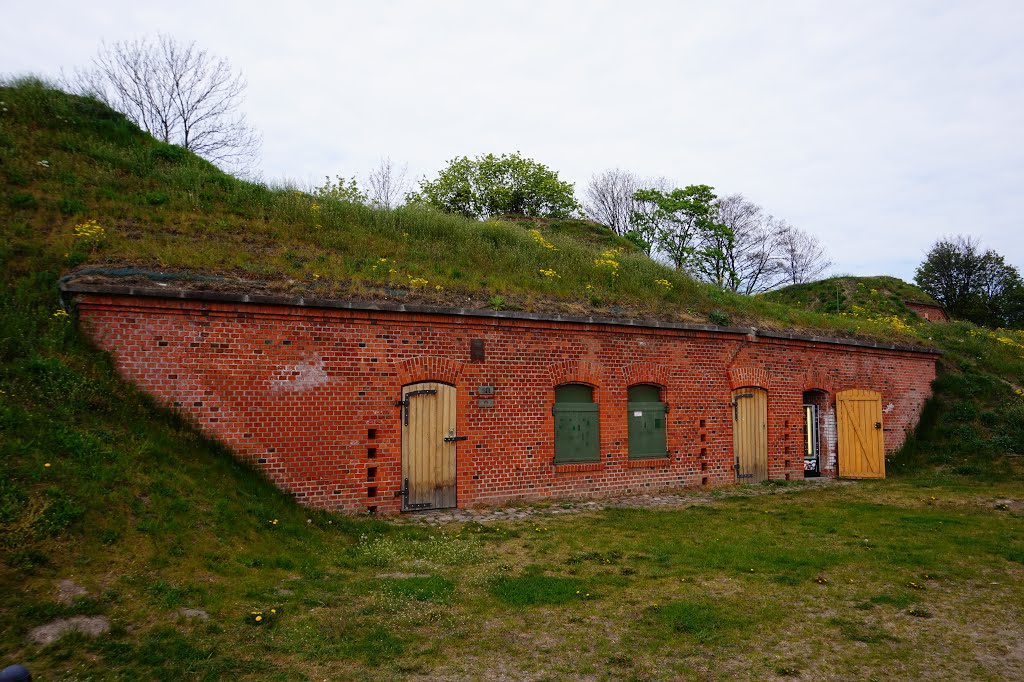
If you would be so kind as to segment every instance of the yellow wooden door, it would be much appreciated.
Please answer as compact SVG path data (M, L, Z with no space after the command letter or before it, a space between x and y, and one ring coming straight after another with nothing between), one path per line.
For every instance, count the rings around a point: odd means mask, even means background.
M756 483L768 479L767 414L767 390L755 387L746 387L732 391L734 449L737 483Z
M844 478L885 478L884 435L882 421L881 395L877 392L861 390L849 390L836 393L838 444L838 461L839 475Z
M403 473L403 510L456 507L456 388L438 382L423 382L403 387L402 465Z

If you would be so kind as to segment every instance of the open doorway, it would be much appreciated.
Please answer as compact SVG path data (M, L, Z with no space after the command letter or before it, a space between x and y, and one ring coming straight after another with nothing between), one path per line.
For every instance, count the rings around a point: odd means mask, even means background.
M803 392L803 414L804 436L803 440L804 460L804 478L820 477L829 466L829 448L824 426L827 417L832 415L829 409L828 395L825 391L817 390Z

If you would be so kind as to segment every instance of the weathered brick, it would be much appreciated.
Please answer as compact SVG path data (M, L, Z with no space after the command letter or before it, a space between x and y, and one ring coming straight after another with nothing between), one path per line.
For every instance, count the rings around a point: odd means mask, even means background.
M825 391L824 405L833 404L836 391L854 388L880 391L885 409L886 451L897 449L917 421L935 375L934 354L710 331L418 313L405 313L86 294L79 296L80 321L97 344L113 354L120 374L224 443L305 505L337 510L395 512L401 507L401 412L395 405L404 384L437 380L457 386L457 431L469 439L457 445L457 493L459 507L552 497L576 497L733 482L731 389L759 385L769 391L769 476L782 479L802 477L802 406L804 390ZM583 465L553 465L553 387L566 381L591 384L600 407L601 462ZM668 458L639 463L627 459L627 387L638 382L661 385L668 406ZM494 407L479 407L477 389L494 385ZM471 339L484 340L485 362L470 362ZM376 469L369 486L367 462Z

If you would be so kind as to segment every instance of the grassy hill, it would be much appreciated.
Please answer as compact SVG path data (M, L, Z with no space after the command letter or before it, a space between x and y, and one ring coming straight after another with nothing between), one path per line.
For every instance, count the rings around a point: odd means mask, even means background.
M764 294L766 300L804 309L833 314L864 312L876 316L891 315L912 320L912 314L904 303L910 301L935 304L934 300L920 288L894 277L885 276L867 277L839 276L814 282L791 286Z
M46 261L49 270L102 269L105 273L156 271L187 286L276 291L365 300L401 300L443 306L498 308L812 330L838 336L912 341L905 331L867 320L830 316L721 292L654 262L605 228L587 221L501 220L479 222L415 207L386 211L348 203L319 199L303 191L235 179L181 148L160 143L111 110L94 101L61 93L35 81L22 81L0 89L6 111L0 112L0 155L5 200L0 204L5 266L22 272L29 269L29 256Z
M304 511L251 471L118 379L109 359L80 336L56 285L62 274L81 268L159 270L185 284L408 300L744 323L935 344L946 350L935 400L917 437L895 463L897 469L921 471L903 494L928 571L951 565L950 579L1014 582L1001 574L1022 552L1020 542L989 511L973 509L959 534L937 545L928 533L951 514L913 506L917 484L957 486L982 496L977 482L1015 475L1013 453L1024 453L1024 337L960 324L932 327L882 307L838 315L724 294L656 265L594 224L577 221L481 223L414 209L387 211L320 201L302 192L237 180L178 148L159 143L104 106L28 81L0 88L0 532L0 664L26 660L41 679L371 679L383 665L393 676L427 674L440 663L477 662L508 645L525 666L540 656L562 677L542 635L562 639L568 621L570 664L640 678L674 670L653 647L660 642L735 659L731 637L777 630L778 614L761 602L753 619L748 608L758 594L723 594L720 608L687 591L696 582L750 581L797 603L822 572L848 570L860 581L831 633L858 632L854 604L883 592L889 603L916 604L904 555L906 536L886 538L889 510L866 501L839 513L848 498L825 492L813 501L820 527L805 531L835 547L806 554L757 541L793 529L771 504L750 502L687 517L613 513L596 519L609 533L584 533L569 523L471 526L448 532ZM112 632L97 640L72 635L45 649L28 644L26 636L34 626L78 615L109 617ZM592 617L602 631L636 621L621 641L637 645L637 670L625 668L634 654L607 642L584 656ZM507 634L520 625L523 598L529 598L540 639L509 644ZM866 581L858 534L868 532L882 549ZM962 540L996 566L966 563L957 551ZM57 585L66 578L87 591L61 601ZM729 529L746 522L763 529L739 543ZM791 664L754 661L762 678ZM209 620L182 615L182 607L203 608ZM665 612L649 604L651 594L664 595ZM810 535L791 538L792 547L811 546ZM715 533L692 539L687 528L712 529ZM783 513L795 514L809 503L792 503ZM672 544L661 536L674 523ZM1011 604L1017 594L993 595Z

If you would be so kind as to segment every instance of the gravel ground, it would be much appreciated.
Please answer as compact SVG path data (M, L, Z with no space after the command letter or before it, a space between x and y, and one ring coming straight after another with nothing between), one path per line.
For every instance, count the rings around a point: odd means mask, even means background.
M481 508L428 510L406 513L397 518L398 522L437 526L458 523L492 523L539 517L598 511L611 508L682 508L711 502L715 500L732 497L790 493L815 488L853 485L853 481L824 478L816 478L783 486L755 485L736 486L709 490L686 490L635 495L627 495L585 500L547 501Z

